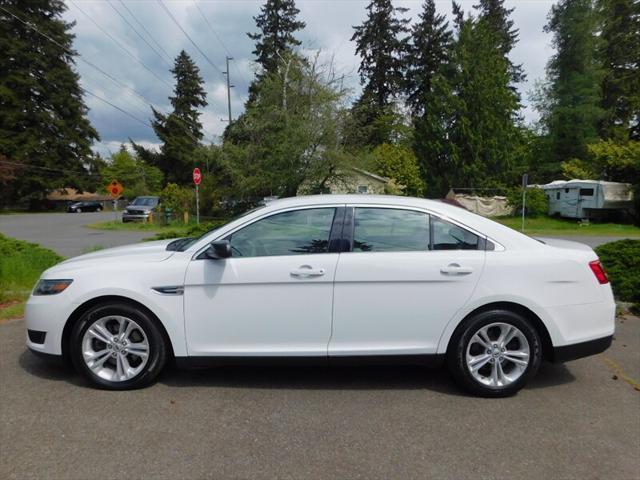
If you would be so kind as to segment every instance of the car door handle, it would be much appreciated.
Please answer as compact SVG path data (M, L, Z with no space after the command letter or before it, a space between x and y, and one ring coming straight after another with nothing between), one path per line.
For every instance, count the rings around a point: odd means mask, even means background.
M321 268L319 269L315 269L309 265L303 265L298 268L293 270L290 272L291 276L299 278L304 278L322 276L325 274L325 269Z
M467 275L473 273L473 267L468 267L462 266L457 263L452 263L440 269L441 273L445 275Z

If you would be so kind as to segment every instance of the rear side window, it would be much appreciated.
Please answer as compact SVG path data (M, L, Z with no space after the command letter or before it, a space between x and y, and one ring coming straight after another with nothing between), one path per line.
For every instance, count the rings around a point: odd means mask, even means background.
M432 237L431 248L434 250L470 250L485 249L481 246L480 237L452 223L436 217L432 217L431 224L431 231Z
M353 252L421 251L429 250L429 215L419 212L407 210L379 208L355 208L354 227Z

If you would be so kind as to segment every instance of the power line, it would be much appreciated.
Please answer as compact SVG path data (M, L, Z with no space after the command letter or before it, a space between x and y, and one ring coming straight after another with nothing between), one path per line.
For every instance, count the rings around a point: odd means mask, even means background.
M196 1L195 5L199 13L211 31L222 46L226 53L228 57L233 58L233 56L227 47L222 39L218 34L209 21L200 7ZM248 84L249 83L242 72L234 62L234 67L244 82Z
M36 169L57 172L63 173L78 174L88 176L98 177L102 177L102 175L98 173L91 173L84 171L85 172L80 171L63 169L46 167L9 161L0 159L0 164L6 164L15 166L24 167L31 169Z
M222 74L222 70L214 64L206 54L202 50L183 28L175 18L173 15L163 2L163 0L157 0L159 4L175 24L182 32L198 51L212 67Z
M133 19L147 34L154 43L165 55L169 60L173 62L173 58L171 56L162 46L149 31L145 26L144 23L140 22L133 12L128 8L126 4L123 0L119 0L120 3Z
M150 99L125 84L110 74L93 63L85 59L78 53L77 55L80 60L92 67L118 85L134 94L145 102L145 105L157 110L164 115L168 117L168 114L161 111L155 107ZM65 51L69 54L74 54L69 49L21 18L4 8L0 6L0 9L4 11L29 28L33 30ZM110 105L124 114L153 129L151 125L145 122L129 112L113 104L105 99L82 87L79 87L82 91ZM192 135L187 129L185 132L194 142L199 143L199 140ZM174 117L185 126L189 127L184 120L178 117ZM203 139L212 143L214 139L208 139L203 136Z
M111 7L122 19L136 34L154 53L159 56L162 60L166 64L171 68L171 63L172 59L170 57L168 62L138 31L122 14L119 10L118 11L110 0L107 1Z
M107 31L100 26L97 22L80 7L74 0L70 0L73 5L103 33L107 36L118 46L133 59L142 66L148 71L157 79L163 83L170 88L172 88L171 84L170 84L158 75L127 48Z

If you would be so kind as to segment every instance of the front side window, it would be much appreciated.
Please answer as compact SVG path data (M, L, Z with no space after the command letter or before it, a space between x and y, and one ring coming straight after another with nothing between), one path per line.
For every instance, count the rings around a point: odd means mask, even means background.
M480 246L480 237L452 223L433 216L431 224L433 238L432 245L432 250L477 250Z
M315 208L278 213L257 221L247 226L227 237L231 244L234 257L246 257L296 255L328 252L330 233L336 208Z
M429 249L429 215L419 212L407 210L379 208L355 208L354 227L353 252L418 251L425 251Z

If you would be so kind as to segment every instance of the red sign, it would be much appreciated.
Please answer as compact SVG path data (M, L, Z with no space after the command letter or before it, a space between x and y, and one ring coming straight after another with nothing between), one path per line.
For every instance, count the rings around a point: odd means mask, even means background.
M202 177L200 169L196 167L193 171L193 181L195 185L199 185L201 183Z
M106 187L107 192L109 192L114 199L120 196L122 193L124 189L123 187L118 181L114 180L108 185Z

